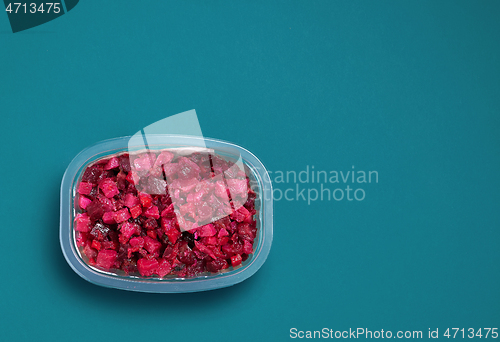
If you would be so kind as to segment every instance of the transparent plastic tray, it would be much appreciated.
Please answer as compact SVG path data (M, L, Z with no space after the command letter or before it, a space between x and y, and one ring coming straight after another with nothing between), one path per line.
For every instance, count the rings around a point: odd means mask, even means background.
M60 242L63 253L68 263L75 272L89 282L107 287L134 291L163 293L192 292L210 290L230 286L243 281L253 275L264 263L269 253L273 237L273 210L271 181L268 172L260 161L251 153L238 145L210 138L164 134L148 135L148 149L155 150L176 149L174 150L191 149L207 150L229 159L238 160L244 165L248 176L257 195L255 203L257 211L256 217L257 223L257 236L254 242L254 251L239 267L232 267L217 273L211 273L191 278L177 278L173 277L159 278L146 278L111 272L101 270L88 264L85 257L76 245L74 223L76 212L73 204L77 193L77 185L82 174L88 165L100 159L122 152L129 152L135 149L139 150L143 147L140 143L135 147L133 137L123 137L102 141L80 152L69 165L63 177L61 188L60 219Z

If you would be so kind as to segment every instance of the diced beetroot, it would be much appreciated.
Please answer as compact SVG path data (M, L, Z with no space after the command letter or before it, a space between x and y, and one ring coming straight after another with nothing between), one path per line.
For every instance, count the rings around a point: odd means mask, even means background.
M204 198L202 197L206 194L205 191L201 190L197 192L192 192L188 194L187 198L187 202L199 202Z
M156 233L157 239L163 244L167 244L168 238L164 233L163 229L159 227L153 231L157 232Z
M171 243L174 244L177 240L181 234L176 228L170 228L164 231L168 238Z
M139 198L141 203L143 207L143 208L147 208L151 206L152 204L152 196L148 194L140 192L139 194Z
M146 235L153 239L156 239L157 238L157 234L156 231L152 230L148 230L146 234L148 234Z
M173 203L171 204L161 212L161 216L164 217L173 217L175 214L174 210L174 206Z
M232 242L233 243L237 243L239 241L239 237L237 233L237 232L233 234L230 239Z
M204 260L196 260L196 262L192 265L188 266L186 269L186 277L194 277L199 275L205 272L205 268L206 269Z
M106 180L102 180L99 184L99 187L103 192L106 197L111 198L114 196L119 194L119 190L117 186L116 182L111 179L104 179Z
M186 276L187 272L187 268L183 268L179 270L177 270L179 271L175 270L171 272L176 275L176 276L180 278L184 278Z
M93 184L88 182L80 182L78 189L79 194L84 195L88 195L91 193L93 186Z
M178 179L172 182L171 187L172 188L178 189L182 191L188 193L186 192L196 191L196 186L200 184L200 183L197 178L189 178L185 179Z
M195 254L198 260L202 260L207 258L209 257L208 254L202 252L197 249L194 249L193 251Z
M224 200L228 200L229 199L227 191L228 190L223 181L217 181L215 187L215 195Z
M218 272L232 266L237 266L253 252L253 242L257 234L255 200L257 196L249 187L249 180L244 171L235 164L213 154L194 153L190 155L181 155L168 151L148 152L130 156L126 153L111 156L87 167L77 188L79 194L74 204L78 214L75 218L76 243L91 264L109 270L119 268L127 274L137 276L137 271L142 277L176 275L180 277L194 277L205 272Z
M196 203L197 220L205 222L208 220L211 220L213 216L213 210L211 206L207 203L206 202Z
M75 230L79 231L80 232L90 232L90 227L91 221L89 215L86 213L81 213L76 216L75 221L76 225Z
M157 220L156 220L152 218L147 218L142 225L142 227L148 230L153 230L158 228L158 224Z
M178 258L180 259L178 260L186 265L191 265L195 263L196 261L196 257L195 253L191 250L190 249L182 253L180 253Z
M183 179L192 178L197 178L201 170L198 165L189 159L185 157L180 157L178 162L179 168L178 172L177 173L180 179L181 178L185 178Z
M93 221L100 219L103 216L104 212L102 205L98 199L94 199L90 204L88 204L85 210L86 212Z
M88 207L87 206L93 201L87 197L83 195L80 195L79 198L79 207L83 210L84 210Z
M84 173L82 177L82 182L87 182L95 184L100 180L103 172L102 166L100 165L92 165L87 168Z
M172 268L171 264L166 260L164 259L160 259L159 264L156 270L156 273L162 278L164 277L171 272Z
M168 179L176 174L179 169L179 165L176 163L171 163L163 165L163 171L165 175L167 178Z
M148 180L148 185L147 190L148 188L148 193L158 195L162 195L166 193L167 183L162 179L161 179L151 176Z
M220 237L228 236L229 235L228 231L224 228L221 228L217 236Z
M90 232L90 235L95 239L102 241L108 236L110 232L110 228L106 226L99 222L96 222Z
M237 227L237 222L233 221L229 224L228 229L228 231L232 233L234 233Z
M233 197L238 194L246 194L248 190L247 184L247 180L245 179L226 179L227 184L231 194Z
M127 189L128 183L126 179L127 175L125 173L120 171L116 176L117 186L120 191L123 191Z
M250 224L246 223L239 223L237 227L238 235L244 239L246 240L253 241L255 237L255 235L254 235L251 227Z
M93 248L99 251L101 248L101 243L99 241L95 240L93 240L91 246Z
M255 203L256 195L253 191L250 190L248 194L247 200L244 205L247 209L250 209L255 207Z
M101 208L102 208L104 212L108 212L112 211L116 209L115 206L116 205L113 201L113 200L104 196L99 194L97 197L98 200L101 204Z
M207 270L210 272L215 273L225 268L227 268L227 264L226 260L222 259L215 259L215 260L207 262Z
M130 159L128 154L123 154L118 157L119 161L119 166L121 171L128 173L131 171L130 163Z
M154 167L159 167L170 162L174 157L174 155L172 152L166 151L162 151L158 156L154 164Z
M126 193L131 193L136 194L137 192L137 190L134 184L130 183L127 183L127 186L125 190L123 191Z
M134 237L129 240L129 243L132 248L138 248L136 249L143 248L145 242L143 237Z
M88 233L84 232L77 231L76 234L76 242L78 247L81 247L87 245L88 237Z
M214 236L217 232L217 231L213 224L208 224L199 228L198 231L199 236L203 237Z
M135 159L133 163L134 168L136 172L145 172L149 170L152 166L152 164L150 156L146 154L143 154L143 156Z
M136 259L134 258L126 258L125 260L124 258L121 264L121 268L127 275L136 273L137 272L138 272Z
M239 254L243 253L243 244L238 242L234 242L232 245L232 250L234 254Z
M139 229L138 225L134 223L131 223L127 221L120 225L119 229L120 231L120 243L124 244L125 243L129 240L131 236L137 233Z
M179 211L181 216L185 217L186 216L193 216L192 213L194 212L195 214L195 207L194 203L188 203L179 207Z
M209 236L211 237L207 237L203 239L203 242L207 245L216 245L218 241L216 237L214 236Z
M168 218L162 217L161 222L161 226L165 232L170 229L173 228L177 228L177 226L176 222L174 218Z
M124 204L126 207L131 208L141 204L139 198L130 193L129 193L125 195Z
M163 171L162 167L153 165L151 169L149 170L148 175L149 176L156 177L154 178L159 178L163 177Z
M251 242L247 240L244 240L243 251L243 253L248 254L254 253L253 252L253 246Z
M106 224L115 224L116 222L114 218L114 212L105 212L102 217L103 222Z
M194 241L196 248L198 248L198 250L206 254L207 254L214 259L218 259L217 258L211 249L206 246L203 244L197 241Z
M144 248L151 254L157 256L155 257L159 256L159 251L161 247L161 243L158 241L148 236L145 236L144 239Z
M220 230L221 229L223 228L229 231L230 231L229 226L230 228L231 221L229 217L227 216L224 217L214 222L213 223L216 228Z
M181 231L189 231L198 227L200 227L199 226L198 222L192 222L189 220L188 220L181 216L178 216L177 219L178 225Z
M142 258L137 261L137 266L139 273L143 276L151 276L156 272L159 265L158 261L154 258L150 259L144 258Z
M234 266L240 265L242 261L242 258L240 254L236 254L236 255L231 256L231 265Z
M158 218L160 217L158 207L154 205L152 205L144 211L144 216L156 219L160 219Z
M90 259L95 259L97 257L98 253L97 251L90 246L88 245L86 245L83 250L85 255Z
M138 246L134 247L130 246L131 247L127 248L127 258L131 258L135 252L140 252L144 249L143 248Z
M125 221L129 219L131 216L127 208L124 208L114 213L114 218L117 223L120 223Z
M120 164L118 158L114 157L113 157L105 164L104 169L105 170L110 170L116 168L118 168Z
M138 217L142 214L142 208L140 204L134 207L130 208L130 213L132 217L132 218L136 219Z
M109 241L105 240L101 242L102 249L112 249L117 251L119 249L120 245L119 241Z
M224 252L222 250L220 246L214 246L213 251L214 255L219 259L228 259L229 256Z
M177 256L179 251L179 247L176 243L173 247L170 245L167 246L163 254L163 258L164 258L171 261L175 259Z
M228 244L226 244L222 246L221 249L224 253L230 256L234 255L234 254L233 250L232 245Z
M109 199L113 204L113 210L116 211L120 210L124 208L123 201L122 199L118 198L119 199L112 198L110 199Z
M220 238L219 237L217 244L220 246L222 246L228 243L229 241L229 236L224 236Z
M148 253L145 249L141 248L142 249L138 249L140 250L138 251L141 257L147 257L148 255Z
M117 257L117 252L114 250L102 250L98 252L98 253L96 261L96 265L103 268L107 270L111 269L114 265L116 261Z
M196 256L193 252L189 247L187 242L183 241L180 245L178 259L183 263L187 265L191 265L195 263L196 261Z
M240 207L240 208L232 213L231 216L232 219L238 221L236 222L241 222L245 220L246 218L250 216L250 214L248 210L243 206Z
M130 183L134 184L138 184L140 179L140 176L134 171L130 171L132 172L129 172L126 178L126 180Z

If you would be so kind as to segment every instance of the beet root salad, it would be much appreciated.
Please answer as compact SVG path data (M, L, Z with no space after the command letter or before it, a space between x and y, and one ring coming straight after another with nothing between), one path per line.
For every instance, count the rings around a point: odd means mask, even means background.
M182 153L173 149L165 150L115 154L88 164L76 185L74 203L74 238L82 258L88 265L106 272L143 278L188 278L218 273L237 268L253 253L257 232L256 194L253 190L245 168L232 160L213 153L200 152Z

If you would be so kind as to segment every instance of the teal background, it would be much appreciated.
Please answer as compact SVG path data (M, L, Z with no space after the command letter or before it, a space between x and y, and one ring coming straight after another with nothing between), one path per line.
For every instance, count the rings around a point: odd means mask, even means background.
M498 175L500 164L500 1L163 1L147 2L123 1L82 1L69 14L34 29L12 35L6 14L0 14L0 122L1 126L2 234L0 241L2 266L0 330L4 341L60 340L83 341L167 340L222 341L288 340L290 327L300 330L366 328L373 330L419 330L456 328L500 327L500 183ZM84 148L104 139L129 135L163 117L195 108L205 135L236 143L255 153L271 171L304 170L308 164L319 170L378 170L380 183L367 185L365 201L275 202L274 242L268 260L252 278L230 288L202 293L169 295L134 293L102 288L84 281L69 268L58 245L59 188L63 173L74 156Z

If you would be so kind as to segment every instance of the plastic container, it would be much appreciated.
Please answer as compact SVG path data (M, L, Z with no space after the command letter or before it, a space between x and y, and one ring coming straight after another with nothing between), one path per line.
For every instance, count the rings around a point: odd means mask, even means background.
M190 136L168 135L148 135L148 149L157 150L187 148L193 148L207 149L226 158L239 159L245 165L257 196L255 203L257 211L257 236L254 242L254 251L239 267L234 269L230 268L222 272L190 278L145 278L118 274L101 270L87 264L75 241L74 221L76 213L73 205L76 192L76 187L83 172L89 164L107 156L123 152L127 152L144 147L139 144L135 147L131 136L102 141L80 152L69 165L63 177L61 188L60 221L60 242L63 253L68 263L75 272L89 282L106 287L143 292L167 293L203 291L226 287L239 283L250 277L263 265L270 251L273 235L273 219L272 188L269 174L263 165L253 154L241 147L234 144L214 139Z

